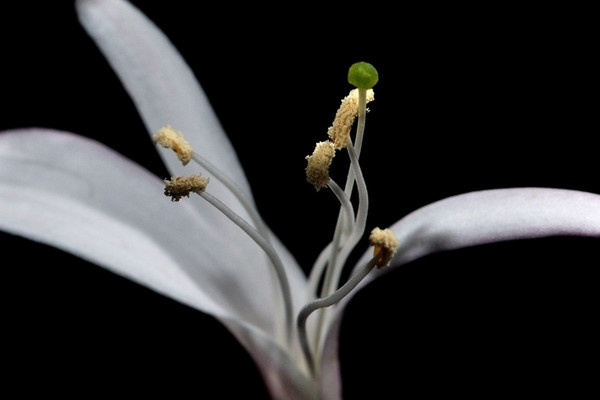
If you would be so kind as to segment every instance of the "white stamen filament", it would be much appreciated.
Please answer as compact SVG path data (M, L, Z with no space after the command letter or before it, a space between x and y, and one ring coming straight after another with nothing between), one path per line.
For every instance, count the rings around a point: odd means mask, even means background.
M198 164L218 180L237 198L248 213L255 225L257 230L266 241L270 242L270 233L265 223L256 208L253 202L238 185L211 162L194 151L192 154L192 160ZM284 307L285 301L281 296L281 292L277 284L272 285L273 295L275 296L274 303L276 314L281 315L285 313ZM275 283L277 282L281 274L277 272L274 266L269 268L270 280ZM276 325L276 337L282 340L286 335L284 326Z
M278 280L280 284L281 293L284 300L285 328L287 345L291 347L291 342L293 334L293 312L291 294L289 284L283 263L278 254L270 242L251 225L218 199L205 191L196 191L196 193L220 211L234 223L240 227L250 238L256 242L267 255L273 266L277 275Z
M346 263L347 259L354 248L364 234L368 212L368 194L365 181L359 164L357 156L351 141L350 141L347 148L351 163L351 169L354 173L359 199L359 203L357 212L351 233L348 237L342 239L341 229L336 229L333 244L333 248L326 272L321 292L321 297L327 297L336 291L340 281L340 277ZM323 310L320 314L314 331L315 341L315 354L319 354L319 350L322 344L321 338L325 333L331 310ZM338 226L342 226L343 223L338 220ZM343 240L343 245L338 247ZM354 185L350 183L350 188Z
M350 197L356 180L357 173L360 173L360 169L358 166L358 160L360 155L364 133L366 116L367 91L364 89L358 89L358 116L357 129L354 148L350 150L353 146L351 140L349 140L348 151L351 159L352 167L349 171L344 189L346 196ZM342 210L340 210L334 233L334 237L332 241L332 249L338 249L344 233L344 219L342 214ZM333 286L338 284L339 278L334 279L332 275L326 276L321 295L326 295L332 291ZM330 260L328 272L335 269L337 255L337 251L332 251ZM362 202L360 196L361 192L359 188L359 209ZM368 196L365 195L363 198L368 200ZM353 161L357 161L355 165ZM339 277L339 273L335 274Z
M339 284L340 277L348 257L351 252L362 236L364 232L368 210L368 195L358 161L363 141L366 117L367 90L358 88L358 116L355 146L349 141L347 148L351 163L344 190L347 197L351 195L355 182L362 182L357 184L357 189L359 196L359 206L356 221L350 234L346 235L345 223L342 208L339 212L332 243L325 249L331 251L321 291L321 297L327 296L334 292ZM331 311L325 310L319 314L317 322L314 328L315 344L315 354L319 354L319 349L321 345L321 338L327 325L326 321L330 319ZM318 281L321 276L321 270L319 274L311 274L310 278ZM318 283L311 281L308 285L316 287ZM344 246L339 244L344 241Z
M267 227L257 210L253 202L238 185L218 168L208 160L196 152L193 152L192 159L209 173L213 175L218 180L239 200L244 208L249 214L251 219L255 224L258 231L266 238L269 236Z
M198 164L205 169L223 184L240 202L242 206L248 213L255 225L258 233L270 244L271 236L267 227L258 212L253 202L237 184L212 163L194 151L192 147L184 137L183 133L176 131L167 125L159 130L154 136L155 143L174 151L184 166L188 164L190 160L194 160ZM279 282L282 287L289 285L283 271L277 271L278 267L272 264L268 256L267 256L272 268L268 269L270 280L275 283L272 287L274 299L275 314L284 316L281 318L275 318L276 321L285 321L292 318L287 310L289 300L282 296L277 284L278 280L285 278L287 282ZM291 332L293 328L287 327L282 323L276 323L274 327L276 337L280 343L284 343L287 338L291 337ZM236 220L243 220L238 215ZM235 214L230 210L231 214Z
M356 180L356 176L361 173L358 165L358 161L362 147L366 117L367 90L363 89L358 89L358 116L357 129L354 148L349 140L348 151L352 165L352 167L349 171L344 189L346 196L350 197ZM336 289L334 286L338 284L340 271L332 275L337 270L336 265L337 252L332 250L328 270L329 276L326 276L321 295L324 296ZM341 248L339 244L342 239L345 230L342 210L340 210L332 242L332 248L335 249ZM361 192L359 187L359 210L363 199L368 200L365 186L365 191L364 196L360 197ZM366 217L367 210L366 206L363 211Z
M310 372L315 375L317 366L310 347L306 330L306 322L311 313L319 309L329 307L339 302L353 290L369 273L376 265L377 259L375 257L346 281L346 283L333 293L328 296L314 300L304 305L300 311L297 320L298 335Z
M329 257L331 247L334 243L329 243L321 252L312 267L308 281L309 285L307 296L309 301L317 296L317 290L318 284L324 270L327 265L327 260ZM354 214L354 208L349 198L337 183L331 179L330 180L328 186L339 200L342 207L341 210L345 213L344 217L350 230L353 226Z
M339 283L339 278L343 268L350 253L364 234L368 212L369 199L365 181L361 171L357 156L351 142L347 148L350 157L352 169L356 178L357 190L359 197L359 205L353 226L350 236L346 239L342 248L336 257L337 261L329 266L332 272L328 287L325 288L327 295L335 291Z

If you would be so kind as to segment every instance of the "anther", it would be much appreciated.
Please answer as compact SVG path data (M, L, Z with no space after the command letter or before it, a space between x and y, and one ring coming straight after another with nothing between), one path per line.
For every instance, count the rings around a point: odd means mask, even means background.
M177 155L182 164L185 165L193 158L193 150L188 141L184 138L182 133L174 130L169 126L167 126L160 129L153 137L154 142L166 148L172 149Z
M334 144L336 149L346 148L350 140L350 130L359 111L358 98L358 89L353 89L341 102L340 106L336 113L332 126L328 128L328 135ZM366 101L367 103L374 100L374 93L372 89L366 90Z
M171 197L172 202L177 202L183 197L189 197L189 194L204 191L208 185L209 179L198 175L193 175L186 177L174 177L170 180L166 179L164 180L165 186L164 195Z
M389 265L397 250L399 243L394 233L389 229L374 228L369 237L369 243L373 248L373 257L378 268L384 267Z
M333 143L329 141L325 141L323 142L318 142L311 156L306 156L307 164L306 171L307 181L313 185L317 191L327 186L330 180L329 175L329 168L335 155L335 147Z

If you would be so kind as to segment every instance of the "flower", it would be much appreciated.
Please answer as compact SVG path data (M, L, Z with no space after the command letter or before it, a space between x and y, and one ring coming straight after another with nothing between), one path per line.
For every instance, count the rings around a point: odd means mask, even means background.
M297 399L315 398L318 391L323 399L340 398L340 376L337 355L337 342L343 308L350 298L346 297L329 316L323 330L325 338L318 365L319 375L311 376L297 338L286 348L286 339L277 335L284 313L278 309L278 292L271 292L272 272L264 254L239 226L231 223L209 203L180 201L176 205L154 194L162 192L164 182L114 152L90 140L63 132L33 129L4 132L0 138L1 204L0 225L4 230L65 249L219 319L240 341L256 361L274 398ZM242 194L235 194L219 179L211 179L207 191L246 220L252 220L251 212L243 207L242 198L251 198L251 191L237 158L189 69L159 31L129 4L118 0L81 0L77 2L82 22L103 51L130 92L152 135L168 123L175 125L209 162L234 180ZM594 194L560 189L524 188L481 191L451 197L418 209L391 226L400 245L390 267L395 268L430 253L504 240L560 235L600 236L600 198ZM294 314L298 313L309 293L307 280L293 258L273 236L274 251L281 259L290 291ZM190 174L169 151L161 153L174 177ZM361 286L387 271L371 272ZM370 251L357 264L360 268L372 257Z

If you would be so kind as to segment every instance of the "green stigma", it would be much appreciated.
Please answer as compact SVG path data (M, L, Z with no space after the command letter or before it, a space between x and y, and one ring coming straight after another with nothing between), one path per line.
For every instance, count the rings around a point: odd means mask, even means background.
M378 72L372 64L365 62L357 62L352 65L349 69L348 74L348 82L360 89L371 89L378 81Z

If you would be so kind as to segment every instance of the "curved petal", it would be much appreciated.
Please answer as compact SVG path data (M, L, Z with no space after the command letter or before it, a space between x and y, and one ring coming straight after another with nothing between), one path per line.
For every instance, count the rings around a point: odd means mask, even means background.
M392 269L432 253L502 241L553 236L577 236L600 237L600 195L572 190L544 188L508 188L473 192L450 197L433 203L408 214L390 227L399 238L400 246L390 267L373 272L348 296L341 302L329 321L329 329L322 359L322 368L328 370L333 377L339 374L336 348L340 322L344 307L353 295L366 284ZM364 265L372 256L369 250L361 259L357 265Z
M600 195L572 190L544 188L508 188L473 192L450 197L421 208L408 215L390 227L396 234L401 244L392 263L392 268L401 265L423 256L436 252L501 241L564 235L600 237Z
M134 102L150 134L154 135L162 126L171 125L176 131L182 131L189 142L200 154L229 175L250 197L251 193L242 168L233 148L195 76L180 54L163 33L143 14L134 6L124 0L77 0L76 5L80 22L98 46L118 76ZM161 156L173 175L177 176L190 174L170 151L159 149ZM229 206L239 211L237 203L217 181L211 183L211 191Z
M418 258L437 252L509 240L528 239L562 235L575 236L600 237L600 195L575 190L529 187L486 190L456 195L430 204L408 214L390 227L397 236L400 245L390 267L370 275L365 281ZM367 251L357 265L364 265L372 255Z
M92 140L66 133L41 129L31 129L0 133L0 229L48 244L79 256L191 306L218 317L235 318L272 333L274 309L266 261L263 252L247 237L237 244L233 233L240 230L235 224L223 224L216 230L207 216L217 210L206 208L201 215L191 204L192 200L173 203L163 195L164 185L161 180L117 153ZM303 281L292 281L292 289L297 297L304 295Z
M228 175L251 199L251 191L234 149L222 128L206 96L191 70L165 35L144 15L128 2L121 0L76 0L76 6L81 23L99 47L121 80L134 102L151 136L167 123L182 132L197 152ZM272 241L285 265L288 278L292 287L304 287L306 278L294 258L273 234ZM251 220L237 198L216 179L212 179L208 191L246 220ZM160 148L159 151L165 163L174 176L189 175L197 171L185 169L171 151ZM193 204L198 207L205 218L209 218L214 226L228 225L226 218L221 215L204 213L204 208L211 208L200 201ZM231 241L244 240L245 234L237 228L231 231ZM293 293L296 310L304 299L299 290Z

